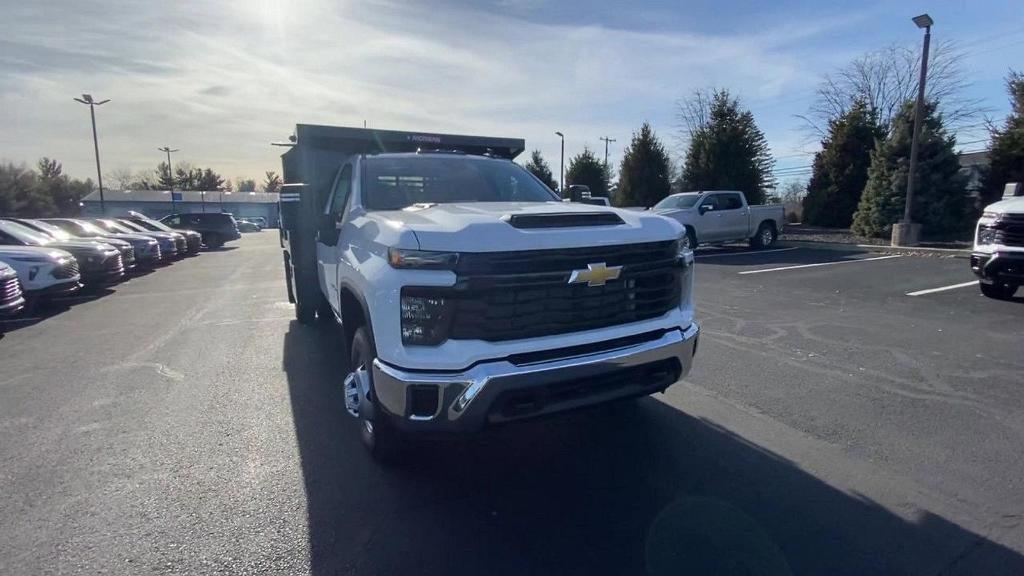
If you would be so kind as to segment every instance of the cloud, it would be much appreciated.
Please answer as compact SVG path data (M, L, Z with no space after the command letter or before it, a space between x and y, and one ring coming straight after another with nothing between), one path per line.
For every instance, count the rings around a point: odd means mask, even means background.
M267 145L290 134L295 123L319 123L401 129L521 136L557 163L555 130L566 132L569 155L606 134L616 137L621 150L633 128L650 119L664 138L672 131L673 101L696 88L729 85L750 101L779 98L815 84L817 55L801 43L850 21L840 19L793 23L753 35L648 32L597 25L550 24L460 7L378 2L371 6L332 2L250 1L220 4L202 2L148 3L82 1L30 3L15 8L9 34L0 45L0 105L5 132L0 133L0 158L30 161L41 155L61 157L70 173L89 175L92 161L87 114L69 98L87 91L113 101L97 111L104 166L138 169L158 163L157 146L181 147L180 159L216 169L229 176L258 174L278 167L277 150Z

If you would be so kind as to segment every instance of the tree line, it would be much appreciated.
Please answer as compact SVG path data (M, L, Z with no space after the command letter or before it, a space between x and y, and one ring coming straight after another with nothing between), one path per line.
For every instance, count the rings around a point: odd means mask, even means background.
M813 155L810 180L804 185L791 181L777 194L774 160L753 115L727 89L701 90L679 101L677 114L685 147L681 169L676 171L667 149L646 121L634 132L620 162L617 180L589 147L569 159L565 184L586 184L594 195L607 196L617 206L651 206L673 191L723 189L743 190L752 204L770 197L790 203L802 202L803 222L814 225L847 228L864 237L886 237L903 213L909 167L919 56L914 50L890 47L862 56L823 80L807 115L800 116L809 131L820 136L821 149ZM920 140L912 218L923 225L924 237L951 238L967 236L980 208L999 199L1005 182L1024 182L1024 75L1011 70L1005 82L1013 110L1002 125L987 121L990 165L984 170L976 202L969 194L950 129L969 127L986 111L978 100L962 97L965 85L959 53L948 43L939 45L931 60ZM526 167L554 190L558 186L544 157L535 149Z
M6 215L38 217L61 216L73 216L79 214L79 202L93 190L93 182L89 179L84 180L74 179L63 173L62 165L58 161L44 157L39 160L35 168L9 163L0 164L0 214Z
M59 161L45 157L40 159L34 167L9 163L0 163L0 215L35 217L76 216L80 214L82 200L97 188L92 179L74 179L65 174ZM104 177L118 190L141 190L145 189L195 191L279 192L282 184L282 178L274 171L266 171L264 180L260 183L250 178L237 178L234 183L208 168L200 168L183 162L176 164L173 172L168 172L166 163L159 164L155 170L133 174L127 171L114 171Z
M684 123L688 144L681 172L675 170L667 147L658 137L650 124L646 121L633 133L619 166L618 179L614 183L611 169L587 146L578 154L570 158L565 176L567 185L587 185L593 195L608 197L616 206L651 206L675 190L742 189L752 203L762 203L776 182L772 172L774 164L764 133L758 128L751 112L742 107L739 100L726 89L697 91L681 102L679 114ZM558 187L549 165L538 150L534 150L525 167L555 191Z
M135 173L125 169L116 170L105 176L119 190L168 190L172 189L180 191L214 191L219 190L228 191L251 192L260 191L274 193L279 192L282 182L280 176L273 171L266 171L264 180L259 183L254 179L241 177L233 181L223 177L212 169L195 166L187 162L177 162L171 171L166 162L160 162L155 169L143 170Z

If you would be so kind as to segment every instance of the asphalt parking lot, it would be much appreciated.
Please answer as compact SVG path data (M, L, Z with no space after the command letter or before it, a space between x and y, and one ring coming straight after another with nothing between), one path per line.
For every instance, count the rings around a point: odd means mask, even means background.
M703 249L698 253L697 300L703 331L694 371L664 395L496 429L464 442L425 444L399 470L380 469L365 455L343 406L340 384L346 368L336 329L296 324L285 295L275 231L246 236L227 249L203 254L28 320L5 324L0 346L0 560L1 574L145 573L418 574L735 574L748 565L773 574L1024 574L1024 389L1024 299L1004 303L986 299L970 284L973 279L966 260L784 246L757 254L738 249Z

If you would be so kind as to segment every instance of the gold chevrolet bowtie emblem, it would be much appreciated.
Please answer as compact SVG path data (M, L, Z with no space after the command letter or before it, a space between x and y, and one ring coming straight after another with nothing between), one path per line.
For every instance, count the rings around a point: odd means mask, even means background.
M567 283L586 283L590 286L601 286L605 285L607 281L618 279L621 272L622 266L608 267L603 263L588 264L586 270L573 270Z

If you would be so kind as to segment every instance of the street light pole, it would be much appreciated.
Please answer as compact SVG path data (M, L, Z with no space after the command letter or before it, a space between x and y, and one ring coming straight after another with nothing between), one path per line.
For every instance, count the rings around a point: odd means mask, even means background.
M96 102L90 94L82 94L82 98L72 98L76 101L89 106L90 112L95 156L97 171L97 178L100 197L101 214L105 214L105 203L100 162L100 158L98 148L98 141L95 116L94 108L110 101L109 99Z
M922 127L925 103L926 82L930 40L930 29L934 22L928 14L922 14L912 19L917 26L925 30L923 43L917 99L915 105L915 110L905 203L903 217L898 234L894 234L894 240L898 241L899 245L908 246L917 244L916 224L912 221L912 207L918 152L920 134Z
M605 168L608 169L608 146L610 142L616 142L616 140L611 138L605 137L600 137L599 140L605 141L605 153L604 160Z
M181 151L178 149L172 149L168 145L157 149L167 154L167 178L170 190L169 191L171 196L172 210L173 214L176 210L176 206L173 193L173 177L171 167L171 153Z
M561 151L560 168L559 191L560 195L564 195L564 158L565 154L564 145L564 134L556 130L555 134L559 136L561 140Z

